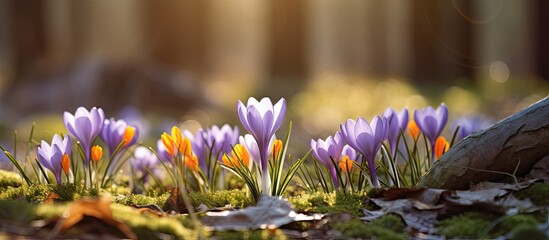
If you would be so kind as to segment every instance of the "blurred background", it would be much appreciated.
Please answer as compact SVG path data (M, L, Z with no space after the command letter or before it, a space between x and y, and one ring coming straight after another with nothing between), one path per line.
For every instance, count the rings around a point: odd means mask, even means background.
M287 98L289 106L286 122L292 119L299 144L307 145L311 137L325 137L338 129L340 122L360 116L370 118L388 107L412 109L445 102L449 106L451 117L479 114L498 120L546 96L549 91L549 34L547 30L549 2L540 0L526 1L496 0L417 0L261 0L202 1L134 0L26 1L0 0L0 143L11 142L13 130L18 129L23 137L33 122L37 123L37 138L50 139L51 134L64 131L61 118L63 111L74 112L78 106L101 106L109 116L141 119L153 138L176 122L191 130L215 124L231 123L239 125L235 108L236 102L251 97Z

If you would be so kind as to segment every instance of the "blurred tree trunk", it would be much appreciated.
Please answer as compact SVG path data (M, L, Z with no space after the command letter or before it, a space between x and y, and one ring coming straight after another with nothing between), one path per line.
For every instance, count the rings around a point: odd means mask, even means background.
M487 129L474 133L457 143L436 162L428 174L422 178L418 186L425 187L451 189L467 189L471 183L475 183L483 181L496 181L510 176L501 173L513 174L516 168L516 176L522 176L528 173L537 162L549 154L549 96L542 100L499 122Z
M472 30L474 23L470 22L464 14L470 14L472 9L470 1L450 1L422 0L413 5L413 55L412 63L413 71L412 75L414 80L420 82L437 82L454 80L460 78L471 79L473 76L473 70L476 66L476 60L473 55L472 40Z
M268 20L269 37L268 42L270 46L269 59L269 73L272 77L273 83L266 91L267 94L273 94L280 95L297 93L303 84L308 72L306 60L307 44L306 23L307 10L305 1L283 0L270 0L268 8L269 9Z

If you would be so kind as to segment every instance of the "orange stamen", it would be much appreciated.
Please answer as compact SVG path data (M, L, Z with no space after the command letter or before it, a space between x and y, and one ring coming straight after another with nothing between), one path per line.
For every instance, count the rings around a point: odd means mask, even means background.
M434 148L436 159L439 159L449 148L449 144L446 139L442 136L439 136L436 141L435 144L435 150Z
M97 162L102 158L103 150L102 152L102 147L98 145L96 145L92 147L91 152L92 159L95 165L96 164L97 166Z
M341 160L339 163L339 167L343 170L342 171L348 174L352 169L353 165L353 161L348 157L350 156L345 155Z
M130 126L128 126L125 131L123 135L122 139L124 142L123 146L125 147L126 146L130 144L135 136L136 129L134 127Z
M61 162L62 169L66 176L67 175L68 177L70 166L70 159L68 155L69 154L64 154Z
M407 127L407 132L409 136L413 137L414 140L417 140L419 136L420 130L418 126L414 120L410 120Z

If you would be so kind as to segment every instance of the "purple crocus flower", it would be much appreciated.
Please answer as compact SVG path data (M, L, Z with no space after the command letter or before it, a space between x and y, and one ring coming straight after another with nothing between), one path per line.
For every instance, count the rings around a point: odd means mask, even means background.
M135 171L141 175L141 178L144 183L148 181L149 173L146 169L149 168L152 173L158 176L157 172L158 170L156 167L160 164L159 160L154 153L147 148L142 146L138 146L140 147L135 148L134 154L130 160L133 167Z
M63 120L66 128L81 144L85 153L86 167L87 168L89 164L91 146L94 140L100 133L103 127L105 117L102 109L94 107L89 111L83 107L79 107L73 116L70 112L64 112Z
M248 100L247 105L245 105L239 100L237 104L237 111L241 122L244 127L255 139L258 145L260 156L259 166L261 171L262 181L261 180L263 194L271 195L270 178L268 168L269 142L272 137L280 127L284 118L286 111L286 102L284 98L280 99L274 106L268 96L258 101L251 96Z
M483 129L487 127L491 124L489 121L482 117L478 116L469 116L465 117L461 117L455 120L452 125L454 130L459 126L459 129L457 133L455 141L457 142L467 136L476 131Z
M71 155L72 144L70 136L66 135L63 140L59 135L55 134L53 137L51 145L42 140L40 145L37 149L37 155L38 159L42 166L50 170L55 176L58 185L62 184L61 183L62 171L62 167L61 162L63 158L64 154Z
M344 145L341 155L343 159L343 156L348 156L350 160L352 160L358 163L361 163L361 159L359 157L357 152L351 147L347 144Z
M335 137L330 136L325 140L319 139L316 141L312 139L310 143L314 157L328 168L330 172L334 186L337 190L339 188L339 184L336 171L336 166L341 159L341 156L344 145L343 139L340 132L336 132Z
M415 109L414 118L416 123L420 129L425 135L430 142L432 151L434 157L434 146L437 138L441 133L445 126L447 122L448 116L448 110L445 104L443 103L435 110L430 106L420 110Z
M248 151L250 158L258 164L259 164L260 160L260 154L258 145L255 139L252 135L248 134L239 137L239 143Z
M123 148L129 147L135 143L139 136L139 130L137 127L128 125L124 120L116 120L113 118L105 119L103 128L100 134L100 137L107 146L109 150L109 154L113 154L116 148L122 141L125 133L128 127L132 127L134 129L135 133L132 139L128 142L124 143Z
M375 157L381 146L381 142L387 138L388 127L387 120L385 117L376 116L369 124L364 118L361 117L356 120L349 119L345 124L341 123L340 127L343 137L349 145L357 151L361 153L368 163L372 183L375 188L379 187L379 184L376 172L375 161Z
M232 127L226 123L221 128L216 125L214 125L206 129L200 129L194 134L187 130L182 133L192 142L193 152L197 157L202 172L206 174L211 181L213 177L213 161L216 161L222 157L224 153L229 153L232 151L232 147L238 143L239 132L238 127ZM213 157L211 160L208 152L210 151Z
M387 118L388 129L387 138L392 155L395 156L397 150L396 147L398 138L400 133L405 131L408 123L408 111L406 107L399 113L392 108L388 108L384 111L383 116Z
M197 157L199 165L203 173L207 173L208 157L208 152L207 152L209 148L207 132L200 128L194 135L190 131L186 130L183 131L183 136L189 139L191 142L193 154L195 154Z
M221 128L215 125L212 126L206 130L207 134L207 139L211 141L209 145L213 148L215 154L218 155L218 153L223 153L232 152L232 147L238 142L239 134L240 136L238 127L232 127L228 124L224 124ZM219 154L219 159L221 156Z

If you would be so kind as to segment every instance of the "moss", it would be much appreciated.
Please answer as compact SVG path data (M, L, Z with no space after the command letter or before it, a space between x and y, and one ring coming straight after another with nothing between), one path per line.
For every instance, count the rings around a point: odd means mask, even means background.
M363 194L349 193L340 192L334 193L327 193L318 192L310 194L305 194L299 197L293 197L288 199L295 209L301 212L309 212L332 213L350 213L356 216L360 215L364 204L362 204L364 196Z
M138 237L140 239L155 239L159 238L158 233L166 234L174 237L177 239L197 239L197 232L184 227L180 222L179 217L158 217L145 214L141 214L130 207L118 205L111 205L113 212L113 216L114 218L127 224Z
M4 200L0 202L0 219L7 221L19 223L22 225L27 225L30 221L34 219L34 210L35 206L28 203L29 202L14 200Z
M20 175L14 172L2 170L0 168L0 189L4 189L8 187L18 187L22 185L23 181L23 180Z
M392 214L387 214L377 219L371 223L372 225L376 226L399 233L404 233L405 231L406 226L405 224L399 216Z
M549 237L542 231L534 225L520 225L513 229L512 240L533 239L544 240L549 239Z
M534 183L529 187L515 193L515 196L520 199L530 198L532 202L536 204L537 205L549 205L549 184L545 183Z
M438 233L447 237L448 238L479 238L483 231L488 227L491 222L492 217L493 216L474 212L468 212L463 214L446 219L439 222L439 225L441 228Z
M325 213L350 213L356 216L361 214L363 196L361 194L357 194L338 192L335 196L335 201L332 205L326 206L319 206L312 209L315 211Z
M407 234L403 234L403 224L400 219L395 216L387 215L369 224L363 223L360 219L355 219L348 221L334 224L334 229L340 231L345 238L352 238L375 239L408 239ZM396 220L400 221L399 228L397 232L392 228L388 228L384 225L391 223L395 223L395 219Z
M253 204L251 197L246 196L245 192L238 190L225 190L221 191L217 191L212 193L191 192L190 196L192 204L196 207L203 204L211 208L223 207L229 204L235 207L242 208Z
M79 184L63 184L61 185L57 185L53 186L53 190L52 191L59 195L59 200L62 201L72 201L76 199L78 199L82 197L92 197L99 196L99 192L97 189L93 188L87 188L83 186L85 185Z
M131 194L115 200L115 202L124 205L147 205L154 204L160 206L162 206L169 196L169 193L164 193L164 194L154 197L156 196L148 196L140 194Z
M0 193L0 200L8 200L19 199L23 198L30 202L40 202L44 201L52 190L52 185L36 184L38 185L24 185L20 187L9 187Z
M195 231L184 226L190 224L181 224L188 221L186 216L168 216L160 217L147 214L143 214L130 207L113 204L111 207L113 213L113 217L117 220L125 223L137 234L140 239L157 239L162 234L173 236L177 239L196 239L197 235ZM50 219L54 217L62 216L66 211L71 203L41 204L36 205L25 201L11 200L0 201L0 219L9 220L21 226L27 226L32 220L43 219Z
M335 201L335 193L328 194L321 192L317 192L309 194L304 194L298 197L291 197L287 199L297 211L304 212L312 211L314 208L325 206L325 207L333 205Z
M272 230L271 229L267 230L243 231L223 231L213 232L209 238L221 240L244 239L256 240L263 239L287 239L287 238L280 229L274 229Z

